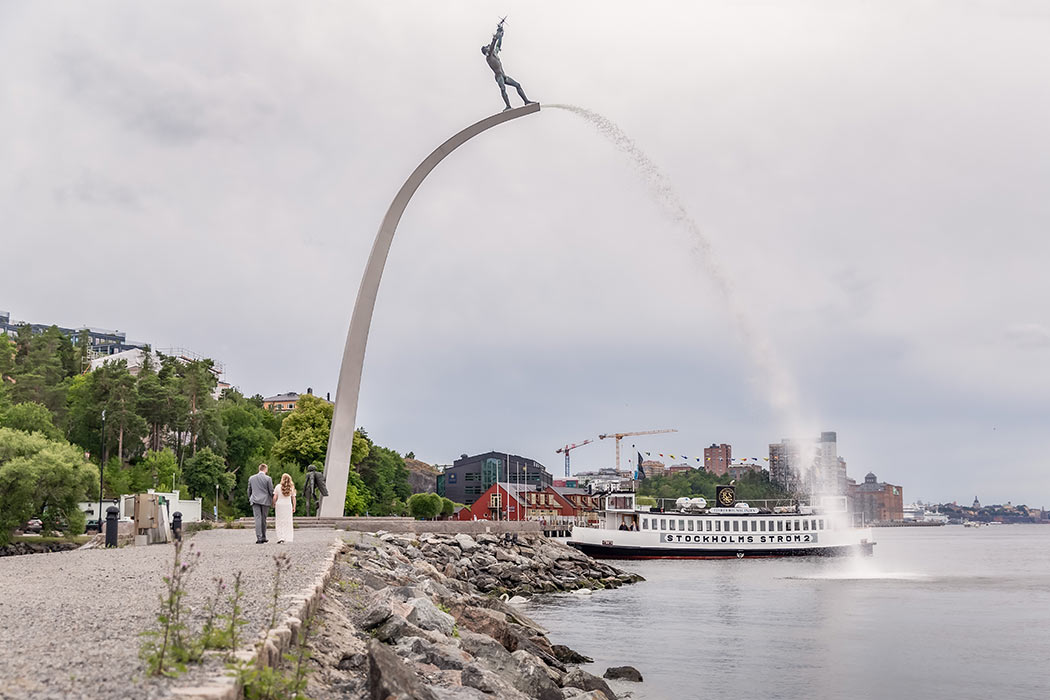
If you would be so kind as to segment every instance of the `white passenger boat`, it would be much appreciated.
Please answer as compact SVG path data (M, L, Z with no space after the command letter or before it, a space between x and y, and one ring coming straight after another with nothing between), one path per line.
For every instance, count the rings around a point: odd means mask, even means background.
M874 542L870 528L852 527L844 497L824 498L820 506L796 506L771 509L750 507L747 503L736 503L732 487L718 487L715 507L709 507L704 499L678 499L675 510L655 511L636 506L634 492L615 492L607 495L596 527L574 527L568 544L595 558L632 559L681 558L693 559L792 556L830 556L850 554L871 554Z

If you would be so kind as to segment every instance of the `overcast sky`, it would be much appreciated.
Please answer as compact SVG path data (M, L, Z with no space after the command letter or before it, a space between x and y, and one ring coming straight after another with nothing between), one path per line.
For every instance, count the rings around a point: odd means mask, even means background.
M904 487L905 499L1050 503L1050 241L1050 11L1042 0L654 2L207 2L0 3L0 214L0 307L21 320L119 329L156 347L184 346L225 364L226 378L246 394L335 390L346 330L365 261L382 216L410 171L445 138L503 106L480 49L505 13L504 67L539 102L578 104L612 119L662 171L712 248L699 257L694 235L667 217L628 158L573 113L550 108L487 132L453 154L422 184L400 224L381 287L368 347L358 419L377 442L436 464L490 449L527 455L562 473L557 447L608 432L677 428L678 434L625 439L643 450L698 456L711 442L731 442L735 456L767 457L769 442L834 430L852 478L869 472ZM573 451L573 470L611 465L611 439ZM772 374L784 379L791 401L773 395ZM731 282L730 299L710 277L714 268Z

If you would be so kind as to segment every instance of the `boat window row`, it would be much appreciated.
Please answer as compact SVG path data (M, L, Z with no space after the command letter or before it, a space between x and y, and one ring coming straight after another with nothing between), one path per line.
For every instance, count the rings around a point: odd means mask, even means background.
M825 530L825 522L823 518L811 519L788 519L784 518L759 520L738 518L722 520L710 518L699 519L693 518L660 518L642 516L641 521L641 530L701 532L771 532Z

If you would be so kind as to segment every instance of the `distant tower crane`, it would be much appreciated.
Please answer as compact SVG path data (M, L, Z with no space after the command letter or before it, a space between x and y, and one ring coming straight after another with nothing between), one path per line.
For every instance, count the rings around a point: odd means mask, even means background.
M592 439L588 439L582 442L570 444L556 450L556 453L564 453L565 457L565 476L570 477L570 451L576 448L581 447L592 442Z
M635 432L628 432L608 434L603 434L599 435L599 439L611 438L615 438L616 452L616 469L619 473L620 467L620 440L624 437L631 436L657 434L679 432L675 429L661 429Z

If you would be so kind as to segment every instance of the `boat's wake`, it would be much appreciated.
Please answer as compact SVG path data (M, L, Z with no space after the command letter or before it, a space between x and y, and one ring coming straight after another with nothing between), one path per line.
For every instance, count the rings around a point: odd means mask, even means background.
M836 572L823 572L807 575L785 576L785 580L812 580L845 581L858 580L869 581L884 580L915 581L929 581L933 577L924 574L909 572L853 571L840 571Z

